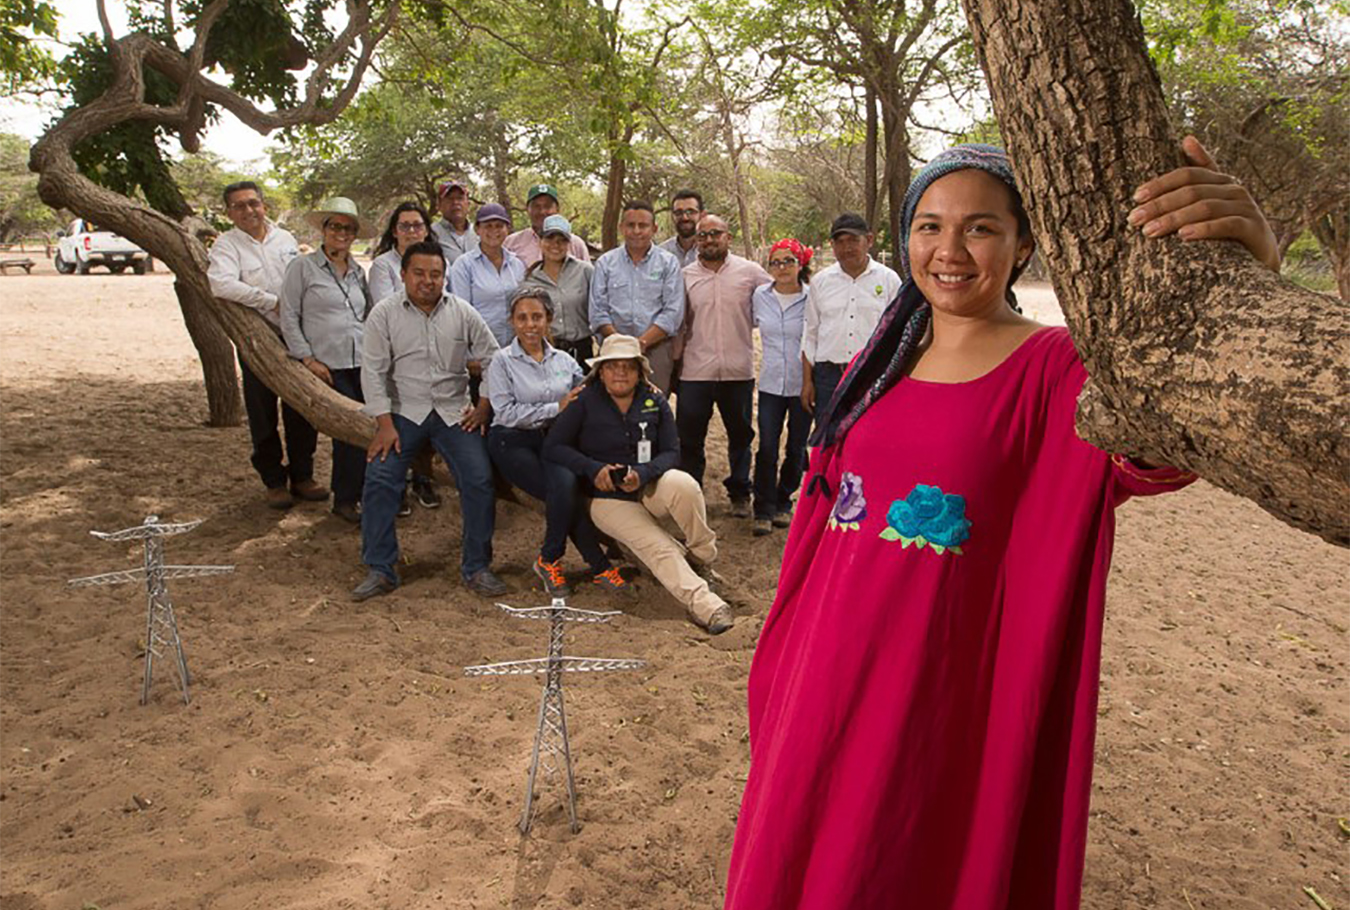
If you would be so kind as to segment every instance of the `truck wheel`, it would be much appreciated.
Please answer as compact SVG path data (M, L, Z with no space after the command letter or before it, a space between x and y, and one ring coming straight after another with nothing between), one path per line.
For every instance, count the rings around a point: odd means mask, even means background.
M80 275L85 275L89 274L91 266L87 260L80 259L77 254L74 266L75 272Z
M146 274L148 265L148 260L139 260L134 262L132 266L134 274L138 275L142 275Z
M65 261L58 250L54 256L53 264L57 272L64 275L72 274L75 270L74 265Z
M111 274L122 274L126 268L126 264L115 264L107 266Z

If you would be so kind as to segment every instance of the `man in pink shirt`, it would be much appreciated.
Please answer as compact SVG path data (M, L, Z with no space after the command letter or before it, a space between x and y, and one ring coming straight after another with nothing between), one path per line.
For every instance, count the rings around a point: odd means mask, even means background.
M725 220L714 214L705 214L697 224L698 259L683 269L687 301L682 333L683 347L676 418L681 452L681 468L701 484L706 464L705 439L715 404L727 431L730 474L725 481L733 517L749 517L751 488L751 444L754 438L753 422L754 370L752 298L755 288L772 280L762 266L729 252L732 234Z
M504 248L519 257L528 268L542 259L541 244L543 222L549 215L558 214L560 209L557 189L547 183L531 186L527 194L527 209L531 222L530 226L509 235L503 244ZM571 238L569 251L570 255L584 262L590 262L590 256L585 241L578 235L574 233Z

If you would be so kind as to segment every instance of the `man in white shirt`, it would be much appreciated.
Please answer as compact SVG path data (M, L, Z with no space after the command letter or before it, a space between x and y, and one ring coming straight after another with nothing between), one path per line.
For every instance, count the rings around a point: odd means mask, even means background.
M438 188L438 209L443 218L432 226L432 235L440 244L446 260L447 270L461 256L477 249L479 245L477 234L468 217L469 202L468 187L460 181L452 179L441 183Z
M208 277L215 296L257 310L279 336L279 294L286 268L299 252L294 235L268 221L266 204L258 185L251 180L228 184L223 193L227 215L235 226L218 237L210 250ZM244 400L253 448L251 462L267 488L266 501L269 507L280 510L291 508L294 498L310 501L326 501L330 492L313 481L313 462L318 432L291 406L281 403L282 422L285 427L285 447L278 428L278 397L252 371L240 355L239 362L243 383Z
M897 273L869 256L874 236L864 219L856 213L843 213L832 223L830 243L837 262L813 277L809 284L801 351L803 371L802 403L819 418L828 405L847 365L869 339L884 309L897 295L902 283Z

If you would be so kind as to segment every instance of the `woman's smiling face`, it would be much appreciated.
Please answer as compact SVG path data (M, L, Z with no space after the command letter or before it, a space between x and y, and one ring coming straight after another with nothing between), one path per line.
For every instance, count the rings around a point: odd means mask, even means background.
M994 315L1005 303L1009 278L1014 267L1030 256L1033 246L1031 237L1021 235L1010 189L993 176L974 168L957 171L935 181L921 196L912 221L908 245L912 276L926 299L940 313L977 319Z

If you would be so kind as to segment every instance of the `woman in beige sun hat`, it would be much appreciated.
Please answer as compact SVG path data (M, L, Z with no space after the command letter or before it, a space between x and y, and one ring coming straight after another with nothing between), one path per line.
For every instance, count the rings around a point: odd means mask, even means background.
M352 244L364 229L355 202L345 197L331 197L306 216L307 221L323 233L319 249L295 258L287 269L280 297L282 333L291 356L301 361L316 376L342 394L357 401L363 401L360 380L362 332L366 315L372 303L364 271L351 254ZM332 462L333 514L353 524L359 524L357 505L361 497L365 466L365 449L334 440Z

